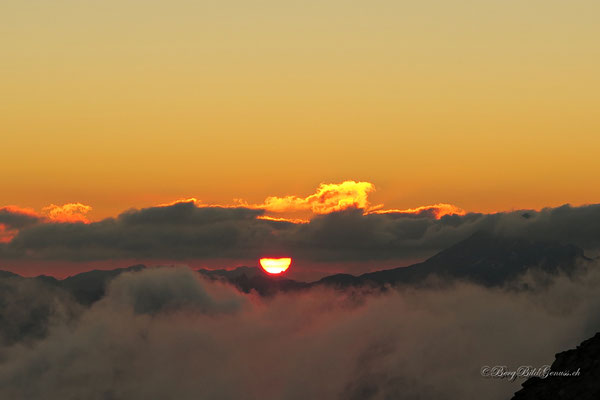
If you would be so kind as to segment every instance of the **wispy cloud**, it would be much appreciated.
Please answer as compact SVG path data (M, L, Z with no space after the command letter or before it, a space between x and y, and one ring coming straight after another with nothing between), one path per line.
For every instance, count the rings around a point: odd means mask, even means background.
M407 209L382 209L383 206L378 207L377 209L373 208L367 211L368 213L375 214L388 214L411 215L416 215L431 214L437 219L439 219L446 215L465 215L466 211L454 205L443 203L438 203L438 204Z

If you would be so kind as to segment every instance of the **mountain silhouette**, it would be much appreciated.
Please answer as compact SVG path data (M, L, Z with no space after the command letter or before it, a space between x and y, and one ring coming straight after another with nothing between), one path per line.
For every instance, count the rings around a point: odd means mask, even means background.
M573 245L566 245L553 242L535 242L528 239L498 236L487 232L477 232L468 238L442 251L423 262L409 266L373 272L355 276L344 274L338 274L325 277L316 283L337 286L383 285L410 284L423 283L429 277L436 276L445 281L465 280L489 287L501 286L513 280L532 268L551 273L563 272L570 274L575 270L580 262L590 261L584 254L583 250Z
M147 267L140 264L128 267L109 270L94 270L70 276L61 281L58 281L57 284L65 289L73 295L78 302L85 305L89 305L103 297L108 283L122 273L127 272L137 272ZM40 277L35 278L40 280Z
M593 400L600 399L600 332L591 338L584 341L575 349L569 350L556 354L555 360L549 369L554 372L578 372L577 376L549 376L545 378L537 377L531 377L522 384L523 388L514 394L512 400L568 400L572 399L585 400Z
M505 237L485 232L478 232L466 239L442 251L423 262L409 266L377 271L356 276L348 274L334 274L310 283L287 279L285 275L268 275L257 267L241 267L231 270L221 269L217 270L199 269L198 273L209 279L225 281L234 285L243 292L257 291L260 295L270 295L280 291L299 290L317 286L330 286L340 288L359 286L384 287L404 284L415 285L425 284L429 278L436 277L442 282L467 281L490 287L501 286L511 282L530 269L535 269L550 273L562 272L572 274L580 264L590 260L584 254L583 250L573 245L550 242L537 242L522 238ZM122 273L138 271L145 268L143 264L110 270L94 270L74 275L61 280L42 275L32 279L67 290L80 304L88 305L102 298L109 282ZM22 278L18 275L7 271L0 271L0 279Z

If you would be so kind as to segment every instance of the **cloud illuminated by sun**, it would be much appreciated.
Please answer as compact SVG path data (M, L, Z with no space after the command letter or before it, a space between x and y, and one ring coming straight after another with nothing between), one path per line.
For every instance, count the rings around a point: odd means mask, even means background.
M297 224L305 224L310 222L309 220L298 218L290 218L278 217L264 216L265 215L256 217L256 219L263 220L279 222L287 222Z
M367 209L371 206L367 196L376 189L373 183L348 180L340 183L321 183L314 194L303 197L294 195L280 196L269 196L261 204L251 204L241 199L235 199L235 205L211 204L205 204L194 197L178 199L174 201L157 205L161 207L166 207L181 203L192 203L199 207L242 207L265 210L266 212L279 214L283 213L306 212L317 214L325 214L350 208ZM306 219L284 217L280 216L264 215L256 218L273 221L283 221L295 223L308 223Z
M47 219L53 222L62 222L75 223L75 222L90 223L86 216L87 213L92 210L91 206L86 205L79 203L69 203L59 206L52 204L43 208L42 211Z
M207 205L202 204L202 202L198 199L194 197L189 197L191 198L183 198L179 199L166 203L158 204L157 207L169 207L177 204L186 203L193 203L198 207L204 207Z
M396 209L374 210L370 210L368 214L419 214L430 213L437 219L439 219L446 215L465 215L466 211L460 208L450 204L442 203L437 203L439 204L418 207L409 209Z
M268 196L262 204L248 204L240 201L240 205L252 208L263 209L267 211L279 213L299 211L310 211L315 214L325 214L350 208L356 208L365 209L369 207L368 194L375 190L375 186L369 182L345 181L341 183L321 183L314 194L304 197L299 197L294 195L290 195L281 197L275 196Z
M294 195L280 196L269 196L261 204L251 204L241 199L235 199L234 205L210 204L204 204L194 197L180 199L167 203L158 206L166 207L181 203L192 203L199 207L241 207L264 210L266 214L255 218L270 221L287 222L298 224L310 223L310 218L296 218L299 212L303 217L307 214L319 215L346 210L351 208L363 210L364 214L397 214L430 216L439 219L446 215L466 215L465 210L451 204L441 203L406 209L384 209L382 204L372 206L369 200L369 194L375 190L375 186L372 182L348 180L340 183L321 183L313 194L303 197Z
M27 225L43 222L76 223L90 223L85 214L92 210L92 207L79 203L68 203L61 206L53 204L43 208L41 214L30 208L24 208L12 205L0 207L0 217L4 214L15 216L20 216L25 217L25 222L18 225L4 223L0 223L0 243L8 243L18 234L20 229Z
M437 219L441 218L446 215L466 215L465 210L450 204L442 203L406 209L383 209L383 205L372 206L369 200L369 194L375 190L375 185L371 182L347 180L340 183L321 183L313 194L303 197L294 195L280 196L269 196L261 204L250 204L242 200L237 199L234 204L205 204L195 197L182 198L174 201L157 205L161 207L167 207L182 203L192 203L197 207L219 207L228 208L243 207L264 210L266 214L255 217L261 220L299 224L309 223L311 218L297 218L298 212L304 217L308 214L319 215L341 211L352 208L363 210L364 215L373 214L397 214L430 215ZM0 208L9 212L27 215L51 222L68 223L90 223L87 214L92 210L91 206L80 203L68 203L61 206L53 204L43 208L40 214L31 209L8 206ZM18 231L4 226L0 226L0 241L5 242L10 241Z
M7 205L7 206L0 207L0 213L5 212L9 213L25 215L33 217L39 217L39 215L36 211L31 208L18 207L18 206L11 205Z
M11 230L7 228L4 224L0 224L0 243L7 243L11 241L16 234L18 232L15 230Z

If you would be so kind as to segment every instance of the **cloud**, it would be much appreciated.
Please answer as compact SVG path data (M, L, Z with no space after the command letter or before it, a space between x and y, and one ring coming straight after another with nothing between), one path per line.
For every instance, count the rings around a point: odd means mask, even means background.
M5 243L9 242L18 234L19 230L38 223L47 222L65 222L74 223L78 222L89 223L85 215L93 208L79 203L70 203L59 206L52 204L42 209L42 213L38 213L32 209L13 206L8 206L0 207L0 243Z
M193 203L182 203L172 205L125 211L116 218L110 218L88 224L74 223L48 223L40 224L21 230L11 242L0 247L0 253L7 258L90 260L98 260L116 258L160 257L166 259L177 259L196 258L257 256L264 247L268 245L274 231L283 229L294 225L286 222L264 221L255 219L264 211L242 208L198 207Z
M90 223L86 216L87 213L92 210L91 206L86 205L79 203L70 203L59 206L52 204L43 208L43 212L47 219L53 222L64 222L75 223L77 222Z
M290 218L278 217L274 217L263 215L262 216L258 216L257 219L279 222L287 222L295 224L302 224L309 223L309 220L302 219L298 218Z
M368 213L377 214L388 214L411 215L419 216L426 215L430 215L437 219L439 219L446 215L465 215L466 211L453 205L444 203L440 203L435 205L421 206L416 208L400 210L402 209L383 209L369 210Z
M7 229L5 225L1 224L0 225L0 243L7 243L9 242L13 239L17 232L16 230L11 230Z
M262 210L269 213L290 213L306 211L316 214L325 214L351 208L367 210L371 207L368 198L369 193L375 190L374 184L367 182L358 182L349 180L339 183L321 183L314 194L304 197L290 195L281 197L277 196L269 196L261 204L250 204L242 199L235 199L235 205L228 205L206 204L194 197L180 199L159 205L159 207L167 207L182 203L191 203L199 207L245 208ZM276 221L286 221L296 223L304 223L308 221L296 218L286 218L279 216L268 216L264 215L258 218Z
M242 200L237 200L240 206L264 210L271 213L287 213L301 211L309 211L317 215L321 215L351 209L360 209L366 214L380 214L429 215L438 219L446 215L462 215L466 214L465 210L450 204L442 203L408 209L384 209L382 204L372 206L368 197L371 192L375 191L375 185L369 182L358 182L349 180L341 183L323 183L317 188L315 193L306 197L300 197L291 195L282 197L273 196L267 197L262 204L249 204ZM305 223L307 220L287 219L279 217L263 216L262 219L285 220L296 223ZM200 206L201 204L196 198L176 201L191 201Z
M23 227L9 243L0 243L0 259L55 260L157 259L168 260L238 259L243 260L256 259L266 254L286 254L294 258L296 266L312 262L355 261L376 263L388 260L404 261L428 257L456 243L481 230L504 236L521 237L537 241L555 241L566 244L574 244L592 252L600 250L600 205L573 207L568 205L539 211L525 210L492 214L468 213L464 215L445 215L440 218L428 210L418 213L378 213L364 214L363 210L353 208L316 216L307 223L299 224L286 221L263 219L264 210L241 207L198 207L194 202L180 202L173 205L130 210L118 216L87 224L43 222Z
M513 237L520 237L536 241L555 241L566 244L574 244L587 250L596 251L600 248L600 205L592 205L577 207L566 205L555 208L547 208L540 211L524 210L492 214L469 213L464 215L446 215L438 219L428 213L414 215L398 213L372 214L363 215L360 210L351 210L319 216L293 231L293 241L295 248L311 254L313 258L327 261L340 260L375 260L420 258L429 256L462 240L478 231L487 231L499 235Z
M135 314L154 314L171 310L179 311L188 309L207 314L230 313L236 311L242 306L245 299L237 292L217 286L208 286L203 283L197 273L187 268L180 267L171 269L163 268L149 269L139 273L132 272L121 274L109 287L106 300L111 308L118 309L126 308Z
M19 229L32 225L42 220L41 216L37 214L34 210L26 208L22 208L14 206L5 206L0 208L0 243L10 242L18 232Z
M457 284L441 289L400 289L377 294L360 291L340 291L317 289L262 298L253 294L245 295L219 283L205 281L183 269L160 269L124 274L113 281L104 299L84 311L75 324L60 323L49 326L44 336L28 346L17 344L0 347L0 398L57 399L71 398L104 399L111 398L144 399L150 398L291 399L481 398L502 400L518 389L520 383L481 378L480 369L483 365L538 366L551 362L556 352L574 346L600 328L598 288L600 276L597 266L572 280L561 276L542 289L525 292L486 289L475 285Z
M365 209L369 208L368 194L375 190L375 186L369 182L358 182L349 180L341 183L321 183L314 194L304 197L293 196L293 195L281 197L273 196L267 197L263 204L250 205L241 201L241 205L251 208L256 208L277 213L299 211L310 211L316 214L324 214L343 210L351 208Z
M5 206L0 208L0 224L4 225L7 229L18 229L37 223L43 218L32 209L16 207L17 206Z
M181 203L192 203L198 206L203 206L203 204L199 199L192 197L188 198L184 198L178 199L174 201L157 205L159 207L167 207L175 205Z
M341 183L322 183L313 194L306 197L291 196L267 198L263 204L250 205L242 201L237 206L208 205L192 197L139 210L129 210L116 217L90 223L86 215L93 208L80 203L70 203L59 206L53 204L43 209L43 215L35 214L37 226L19 225L11 230L0 224L0 259L16 258L85 261L119 258L151 258L160 257L172 260L215 258L255 258L264 253L292 253L309 260L347 260L360 249L365 250L365 243L359 243L357 247L350 243L352 250L346 255L336 253L335 238L329 238L313 251L314 240L320 240L321 232L336 231L336 226L323 227L323 221L342 221L347 213L352 220L354 213L431 218L440 218L445 215L464 213L459 209L446 203L406 210L382 210L380 206L372 207L367 196L376 188L369 182L345 181ZM280 215L298 211L312 212L316 217L334 215L330 218L316 221L311 225L310 220ZM390 252L385 249L380 254L363 253L358 259L385 259ZM332 243L335 247L327 249L326 242ZM387 232L378 232L379 237L385 237ZM375 220L364 220L367 225ZM74 225L85 223L87 227ZM304 229L299 225L308 225Z

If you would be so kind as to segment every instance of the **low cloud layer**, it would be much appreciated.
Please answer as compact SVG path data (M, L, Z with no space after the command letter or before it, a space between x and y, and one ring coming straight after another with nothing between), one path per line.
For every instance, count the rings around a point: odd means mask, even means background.
M308 223L302 224L261 219L264 215L264 210L241 207L201 207L190 201L164 206L128 211L116 217L90 223L58 223L4 211L0 216L7 225L17 228L12 240L0 244L0 260L7 264L12 260L53 260L90 261L94 260L156 258L164 260L215 259L255 259L266 254L287 254L302 262L324 262L365 261L374 262L412 260L429 256L462 240L480 230L489 231L500 235L524 237L531 240L552 241L574 244L593 254L600 248L600 205L573 207L568 205L539 211L527 210L493 214L445 215L438 219L428 208L417 213L391 212L379 214L365 214L364 210L353 208L317 216Z
M596 266L583 276L561 277L532 291L492 290L469 284L459 284L440 289L404 289L378 293L317 289L262 298L253 294L245 295L224 284L205 281L187 269L154 269L124 274L112 282L105 297L76 316L57 312L36 340L26 344L10 342L0 347L0 398L59 399L81 398L92 399L186 399L209 398L232 399L301 399L472 398L505 399L518 389L520 382L481 378L479 369L484 365L540 365L551 362L555 352L574 346L600 328L598 288L600 277ZM69 299L40 293L57 309L68 308ZM529 276L530 283L540 281L539 277Z

